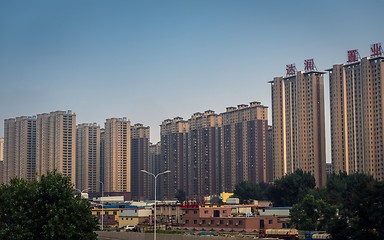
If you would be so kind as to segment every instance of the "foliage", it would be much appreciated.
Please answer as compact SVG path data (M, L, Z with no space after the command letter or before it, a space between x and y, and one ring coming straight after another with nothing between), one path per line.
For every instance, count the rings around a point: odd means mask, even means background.
M250 182L244 181L236 185L234 192L234 196L238 198L239 198L240 202L243 203L249 200L267 200L268 198L267 193L269 186L269 184L263 183L257 184Z
M329 204L322 199L317 197L318 194L314 193L308 193L301 201L293 206L290 212L291 218L292 223L294 223L295 227L302 230L320 230L325 231L332 223L336 217L336 207Z
M306 173L299 169L294 172L294 173L286 175L286 176L278 180L276 180L270 189L268 195L274 206L291 206L299 202L310 190L315 188L316 184L315 179L310 173Z
M79 197L73 195L73 189L69 179L55 172L42 176L40 181L27 181L20 179L14 179L7 185L0 186L0 239L98 239L94 231L97 230L97 219L91 213L89 202Z
M318 189L310 191L299 203L294 205L291 211L291 219L293 224L300 230L325 230L332 234L332 239L336 240L347 239L384 239L384 183L375 181L371 176L356 173L349 175L345 173L331 175L328 180L326 189Z
M175 195L175 198L180 202L184 202L186 199L186 194L184 190L182 189L178 189Z
M333 239L343 239L347 238L352 239L384 239L384 229L383 225L384 221L384 190L383 183L375 181L371 176L356 173L347 176L344 172L343 174L331 176L330 180L327 185L330 189L329 190L328 201L339 207L339 217L336 223L327 230L333 235Z

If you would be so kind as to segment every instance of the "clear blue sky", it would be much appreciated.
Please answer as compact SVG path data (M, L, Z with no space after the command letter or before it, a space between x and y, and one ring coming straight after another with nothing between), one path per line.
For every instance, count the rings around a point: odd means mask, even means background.
M0 0L0 136L3 136L3 119L59 110L71 110L76 113L78 123L97 122L103 127L106 118L117 117L128 117L134 124L139 122L151 127L152 142L159 141L159 126L164 119L180 116L187 120L194 112L210 109L219 113L225 111L225 107L253 101L259 101L270 107L270 87L268 83L275 76L285 76L285 64L296 63L298 70L302 70L304 59L314 58L318 69L323 70L337 63L346 63L346 51L352 49L358 49L362 57L368 55L370 43L384 42L384 0L301 1L211 0L137 1L121 0L56 0Z

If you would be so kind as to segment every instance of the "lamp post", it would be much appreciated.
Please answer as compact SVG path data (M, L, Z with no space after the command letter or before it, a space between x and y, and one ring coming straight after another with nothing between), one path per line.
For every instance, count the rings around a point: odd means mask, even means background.
M102 181L98 181L101 183L102 191L102 196L100 200L102 206L101 221L101 229L103 232L103 226L104 224L103 225L104 220L103 222L104 213L103 204L103 200L104 190L103 183Z
M156 175L152 173L145 170L141 170L141 172L145 173L154 177L155 183L154 181L155 188L154 186L155 192L154 196L155 200L154 217L154 240L156 240L156 229L157 213L156 211L157 207L157 194L156 196L157 178L160 174L161 175L172 172L169 170L156 174Z
M89 190L92 188L87 188L82 190L75 188L75 190L79 191L80 195L80 197L82 197L84 192Z

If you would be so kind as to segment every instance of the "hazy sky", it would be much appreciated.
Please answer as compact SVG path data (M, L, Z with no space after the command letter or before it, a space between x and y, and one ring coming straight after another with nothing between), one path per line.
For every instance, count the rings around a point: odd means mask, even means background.
M302 70L304 59L314 58L318 70L329 68L334 64L346 62L346 51L352 49L358 49L362 57L369 55L370 44L384 41L384 0L281 1L215 0L134 1L124 0L46 0L0 0L0 136L3 136L3 120L11 117L35 115L41 113L59 110L71 110L77 114L77 123L96 122L103 127L105 119L113 117L127 117L134 123L140 123L151 127L152 143L159 140L159 126L163 120L179 116L187 119L194 113L211 109L218 113L224 112L226 107L258 100L269 107L271 102L269 81L274 77L285 75L285 64L295 63L298 70ZM325 78L328 86L328 74Z

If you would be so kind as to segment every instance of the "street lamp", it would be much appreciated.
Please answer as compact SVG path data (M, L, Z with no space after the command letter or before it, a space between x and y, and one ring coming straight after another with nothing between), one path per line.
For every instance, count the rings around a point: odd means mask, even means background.
M82 190L75 188L76 191L79 191L80 195L80 197L83 197L83 193L86 191L90 190L92 188L87 188Z
M156 190L157 184L157 178L160 174L161 175L165 174L168 173L172 172L169 170L156 174L156 175L152 173L145 170L141 170L141 172L145 173L154 177L155 183L154 181L155 188L154 186L155 192L154 196L155 200L154 217L154 240L156 240L156 226L157 216L156 212L157 206Z
M104 214L103 203L104 187L102 186L104 185L102 181L98 181L101 183L102 191L102 196L100 200L102 207L101 222L101 229L103 232L103 224L104 226L103 221Z

